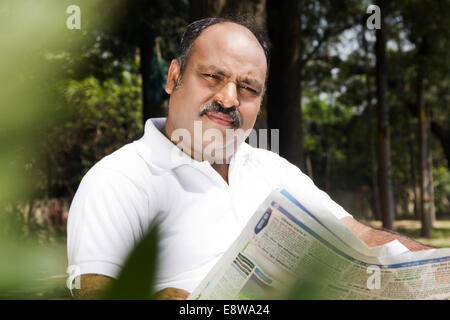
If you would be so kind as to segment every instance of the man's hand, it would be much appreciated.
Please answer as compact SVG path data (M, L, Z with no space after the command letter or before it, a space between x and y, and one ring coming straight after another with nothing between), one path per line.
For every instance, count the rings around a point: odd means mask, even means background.
M82 274L80 280L81 287L79 290L73 289L75 299L97 299L101 298L102 294L107 290L112 283L113 283L114 279L103 275L93 274Z
M159 300L186 300L190 293L184 290L175 288L165 288L155 294L154 299Z
M373 228L365 225L359 222L351 217L346 217L341 219L341 220L346 226L350 230L369 247L373 247L382 245L396 239L400 242L410 250L412 251L416 251L428 249L432 249L435 247L428 246L404 236L389 230L382 230Z
M99 299L113 283L114 279L103 275L93 274L82 274L80 281L81 287L79 290L75 289L73 290L75 299ZM184 290L175 288L166 288L154 294L153 298L159 300L186 300L190 293Z

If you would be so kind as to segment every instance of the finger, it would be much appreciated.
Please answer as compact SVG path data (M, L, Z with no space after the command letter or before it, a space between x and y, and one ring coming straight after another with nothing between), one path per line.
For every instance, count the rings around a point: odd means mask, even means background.
M172 292L166 296L166 299L173 300L184 300L188 298L189 294L183 293L178 293Z
M190 293L185 290L176 288L166 288L156 293L154 298L158 300L182 300L187 299Z
M190 293L188 291L181 289L173 288L175 289L174 292L177 296L185 297L186 298L188 297Z

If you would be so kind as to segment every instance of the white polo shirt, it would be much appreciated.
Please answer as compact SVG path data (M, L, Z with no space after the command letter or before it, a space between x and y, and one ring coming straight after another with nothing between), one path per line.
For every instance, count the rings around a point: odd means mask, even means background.
M156 279L156 291L170 286L192 292L240 233L252 215L273 189L283 187L291 191L305 193L328 206L339 219L349 215L343 208L330 199L328 195L317 188L310 179L295 166L271 151L254 148L245 143L241 144L231 160L229 168L229 184L206 162L195 161L177 148L161 131L164 126L165 118L147 120L143 137L123 147L104 158L91 168L82 180L71 205L68 220L68 264L79 266L81 274L93 273L117 277L129 253L146 232L150 223L158 216L160 223L159 257Z

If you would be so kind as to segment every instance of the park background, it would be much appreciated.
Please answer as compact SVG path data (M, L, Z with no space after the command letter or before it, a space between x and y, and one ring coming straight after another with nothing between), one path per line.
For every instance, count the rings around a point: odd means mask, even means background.
M168 64L176 56L181 36L187 24L202 17L246 14L254 18L266 31L272 44L270 68L266 94L256 128L280 129L280 155L297 165L336 201L357 218L376 226L392 229L435 246L450 247L450 60L449 18L450 0L400 0L396 1L332 0L275 1L269 0L174 0L170 1L114 0L68 1L64 0L20 1L3 0L0 4L0 211L0 299L37 299L70 298L66 287L66 223L69 206L83 175L101 158L142 135L146 118L163 116L167 113L168 95L163 91ZM371 30L367 23L374 12L366 9L374 3L381 9L381 29ZM65 12L71 4L80 7L80 29L69 29L67 23L74 11Z

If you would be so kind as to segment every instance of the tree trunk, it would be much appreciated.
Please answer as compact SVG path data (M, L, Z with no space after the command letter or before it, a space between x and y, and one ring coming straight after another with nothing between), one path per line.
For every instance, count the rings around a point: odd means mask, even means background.
M386 62L386 44L384 32L385 27L384 20L385 10L384 1L378 1L377 3L380 8L381 14L381 29L376 29L376 43L375 45L376 57L377 109L378 133L378 167L380 194L380 201L383 227L387 229L393 229L394 215L394 205L391 180L391 169L390 138L389 109L386 100L387 81Z
M380 202L379 189L377 175L377 159L375 138L376 136L376 128L374 119L375 117L374 106L372 102L371 86L370 81L370 65L369 52L367 44L366 33L365 34L366 27L364 23L362 25L362 45L364 49L365 55L366 64L367 66L365 83L366 87L366 97L368 112L369 119L368 120L368 130L370 154L372 185L373 204L374 214L375 218L379 220L382 218Z
M433 170L433 166L432 147L431 143L430 126L430 122L428 121L427 126L428 144L429 148L428 149L428 154L427 163L430 182L429 185L429 189L431 197L431 201L430 205L431 207L430 218L431 228L433 228L435 223L436 217L435 207L434 202L435 198L434 195ZM429 108L427 108L428 114L428 120L430 119L430 112Z
M327 192L331 192L331 177L332 159L332 154L328 148L328 150L326 154L325 176L325 191Z
M306 168L306 172L309 177L313 180L313 171L311 159L309 154L307 152L305 157L306 159L306 164L305 162Z
M380 200L380 193L378 181L377 163L377 159L375 139L375 134L374 126L371 119L370 139L369 138L370 148L371 168L372 182L373 204L374 204L375 214L376 219L382 220L382 214ZM373 112L370 113L373 114Z
M432 229L431 218L431 208L430 177L428 161L429 146L428 135L429 128L428 123L428 114L424 103L423 86L423 70L420 62L419 62L417 78L417 109L419 113L419 145L420 189L420 202L422 227L421 234L423 237L430 238Z
M414 215L416 219L420 220L420 203L419 198L417 194L417 185L416 170L417 172L416 165L416 155L413 148L417 140L416 140L415 136L411 130L409 121L408 123L407 121L409 134L408 143L409 146L408 149L410 165L410 174L411 184L413 189L414 205Z
M300 18L301 8L301 1L287 0L288 1L267 0L268 30L272 45L270 76L267 89L268 98L267 103L268 125L270 129L280 129L280 155L286 158L304 171L303 146L302 117L301 110L301 40L300 30L301 24Z

